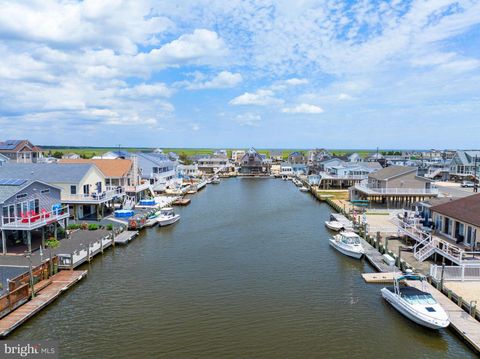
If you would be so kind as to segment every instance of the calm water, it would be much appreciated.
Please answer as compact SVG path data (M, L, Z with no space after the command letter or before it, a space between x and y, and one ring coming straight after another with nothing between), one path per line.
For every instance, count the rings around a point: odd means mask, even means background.
M179 209L183 219L173 227L149 229L126 247L118 247L97 258L88 266L89 276L39 315L13 334L10 339L55 339L60 341L62 357L69 358L220 358L309 358L318 357L341 358L474 358L473 353L450 331L432 332L409 322L381 300L380 285L365 285L359 273L372 270L366 263L347 258L330 248L327 242L328 233L323 224L331 209L296 189L291 182L259 179L229 179L216 186L211 186L194 197L190 206Z

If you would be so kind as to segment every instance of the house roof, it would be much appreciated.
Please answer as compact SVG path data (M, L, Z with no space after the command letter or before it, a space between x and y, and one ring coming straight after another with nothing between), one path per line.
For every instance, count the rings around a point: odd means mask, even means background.
M468 150L466 151L457 151L455 156L456 160L458 160L464 165L468 165L473 163L476 156L478 159L478 163L480 163L480 151L476 150Z
M61 159L58 163L69 164L75 164L88 163L96 165L104 175L105 177L110 178L119 178L127 176L132 166L132 160L126 159Z
M369 177L378 180L388 180L392 178L413 172L417 173L417 168L415 167L393 166L391 166L382 169L369 175Z
M75 184L81 181L92 167L96 169L96 165L85 163L78 164L46 163L30 163L26 164L20 163L6 163L5 165L0 167L0 178L17 178L33 180L37 180L48 183L71 183Z
M18 181L18 184L0 184L0 203L2 203L7 200L14 195L34 183L41 183L48 186L59 189L58 187L50 185L41 181L33 180L25 180L22 182ZM6 178L1 177L3 178L0 178L0 182L4 182L4 180L9 180Z
M8 140L1 142L0 140L0 151L5 152L14 152L19 151L22 147L26 145L32 148L32 150L36 151L40 151L42 150L38 147L32 144L27 140Z
M468 223L475 226L480 227L480 194L476 194L465 197L446 203L438 205L431 207L431 211Z

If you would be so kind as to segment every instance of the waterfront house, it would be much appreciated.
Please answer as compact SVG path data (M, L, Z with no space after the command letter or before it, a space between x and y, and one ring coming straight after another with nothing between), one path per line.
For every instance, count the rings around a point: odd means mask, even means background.
M242 158L240 163L241 167L240 169L240 173L249 175L254 174L266 174L269 170L268 166L264 164L263 160L259 153L253 148L250 148Z
M141 179L148 181L154 190L160 192L165 191L166 187L173 183L176 178L176 167L178 162L170 160L168 156L162 153L148 153L138 152L135 154L138 161L138 166Z
M436 235L437 234L455 240L457 244L461 244L473 248L471 250L480 249L480 216L480 194L473 195L461 198L430 207Z
M368 179L356 184L350 188L350 200L365 200L393 207L403 206L422 200L438 196L438 189L433 186L432 182L428 179L417 175L417 168L413 167L395 166L391 166L379 170L368 175Z
M305 164L297 163L283 162L280 166L280 174L283 176L292 176L297 175L306 174L307 168Z
M357 153L356 152L351 154L348 157L348 161L351 162L360 162L362 161L362 157Z
M244 150L234 150L233 149L231 158L232 160L235 164L239 164L243 156L245 155L246 151Z
M227 156L222 156L208 155L206 156L202 156L197 162L199 170L203 173L210 174L219 172L225 169L229 162Z
M449 173L450 179L457 180L462 180L472 178L476 175L478 177L480 174L480 150L468 150L466 151L457 151L451 161L450 160Z
M283 161L283 151L281 150L269 150L270 158L272 161L273 162L279 162Z
M76 219L92 219L97 220L103 217L106 210L113 208L114 202L122 199L124 195L124 188L106 186L105 175L93 164L86 163L72 164L59 163L49 164L15 164L10 163L0 168L0 177L5 178L18 178L41 181L60 188L61 190L61 202L69 206L70 214Z
M8 158L11 162L22 163L36 163L43 155L42 150L37 146L33 145L30 141L26 140L8 140L6 141L0 142L0 154Z
M82 158L77 154L75 153L68 153L63 155L62 154L62 159L68 159L73 160Z
M0 180L0 221L1 243L2 253L6 255L9 250L18 253L22 253L26 250L31 251L36 249L40 246L44 246L44 242L46 238L46 234L56 236L57 232L57 223L61 222L64 228L66 228L69 215L68 206L61 204L61 188L40 181L24 179L11 179L2 177Z
M103 154L92 157L92 159L129 159L132 155L132 154L126 151L121 150L118 150L114 151L110 151Z
M105 185L108 187L125 187L131 186L135 183L138 183L138 173L134 173L133 168L133 161L130 159L63 159L59 161L59 163L70 164L77 164L81 163L94 164L103 174L105 178Z
M0 155L0 166L1 166L9 162L9 158L1 154Z
M291 163L292 164L306 164L306 157L302 152L297 151L290 153L288 156L287 162Z
M180 178L189 178L196 177L200 176L201 173L198 168L198 164L193 164L189 165L181 164L177 165L176 169L177 177Z

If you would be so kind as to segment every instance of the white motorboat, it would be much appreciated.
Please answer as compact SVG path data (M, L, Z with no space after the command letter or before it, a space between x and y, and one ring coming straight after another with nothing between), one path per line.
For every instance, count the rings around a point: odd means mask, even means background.
M220 183L220 179L216 176L211 179L211 184L218 184Z
M443 308L430 293L427 292L425 286L425 277L417 274L405 274L399 276L394 279L394 286L385 287L381 289L382 297L386 300L397 310L404 316L418 324L433 329L439 329L446 328L450 323L448 315ZM421 282L421 289L412 286L400 285L403 280L417 281Z
M160 210L160 214L157 218L157 222L159 226L167 226L175 223L180 219L180 215L175 213L173 209L174 208L169 207L168 208L164 208Z
M309 190L307 187L303 186L298 189L302 192L308 192Z
M340 222L336 221L326 221L325 224L325 226L331 230L339 232L337 231L344 229L344 225Z
M145 224L146 227L151 227L157 224L159 216L160 216L161 212L162 211L158 211L148 216L147 217Z
M293 178L292 181L297 187L301 187L302 186L302 182L296 178Z
M344 231L339 234L335 235L332 239L329 239L330 245L336 249L340 252L346 255L357 259L361 258L365 251L360 241L360 237L356 233L348 231Z

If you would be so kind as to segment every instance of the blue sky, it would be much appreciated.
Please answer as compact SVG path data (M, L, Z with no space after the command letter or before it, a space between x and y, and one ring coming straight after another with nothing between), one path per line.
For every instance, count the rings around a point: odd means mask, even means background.
M61 145L183 147L364 148L478 148L480 129L480 1L399 1L281 1L198 0L194 1L60 1L43 0L39 1L0 1L0 139L29 138L35 143Z

